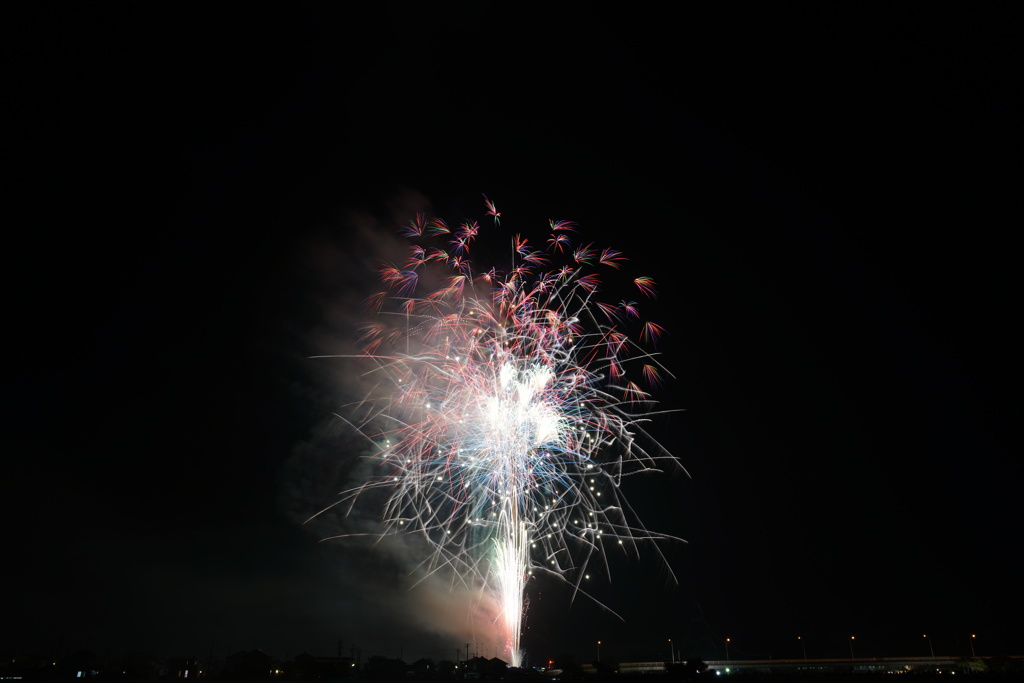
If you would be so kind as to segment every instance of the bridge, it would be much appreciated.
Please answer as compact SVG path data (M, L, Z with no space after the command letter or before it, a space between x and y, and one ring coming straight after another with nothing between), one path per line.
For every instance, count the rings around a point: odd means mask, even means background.
M830 673L923 673L927 672L946 673L962 667L964 659L960 656L946 657L853 658L816 659L726 660L707 661L709 672L720 675L731 673L807 673L811 674Z
M990 657L979 657L968 660L961 656L937 656L931 657L804 659L730 660L707 660L708 674L719 676L733 674L783 674L874 673L947 673L956 670L964 670L967 662L985 662ZM617 667L620 674L666 674L669 668L665 661L619 663ZM582 666L585 673L598 673L594 665L588 664ZM1024 656L1012 656L1007 658L1024 664Z

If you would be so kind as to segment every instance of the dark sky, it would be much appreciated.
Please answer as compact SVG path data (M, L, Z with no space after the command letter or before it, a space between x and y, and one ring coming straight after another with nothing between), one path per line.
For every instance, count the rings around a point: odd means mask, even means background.
M267 10L140 5L24 5L3 8L4 276L7 306L2 401L4 563L0 652L55 656L77 649L206 657L259 647L280 658L359 647L365 655L448 658L465 641L440 625L452 603L409 587L402 557L366 545L321 543L326 526L300 526L299 517L331 502L351 473L353 447L332 415L344 397L345 367L308 357L344 348L360 298L371 291L376 255L359 234L385 233L419 207L455 221L483 215L482 192L495 200L507 224L545 226L548 218L569 219L661 283L651 315L666 327L665 362L678 376L658 397L678 414L651 426L692 475L634 481L628 492L650 526L689 541L662 547L676 584L654 554L619 568L600 595L622 622L549 582L532 584L526 648L535 661L568 652L587 662L601 639L605 658L665 658L670 637L684 654L737 657L801 656L845 656L854 634L857 656L928 654L926 632L939 652L964 653L973 632L978 653L1022 652L1019 365L1021 161L1019 93L1021 10L1007 4L904 3L899 6L731 5L720 12L629 9L528 10L484 2L458 11L379 2L373 12L323 4Z

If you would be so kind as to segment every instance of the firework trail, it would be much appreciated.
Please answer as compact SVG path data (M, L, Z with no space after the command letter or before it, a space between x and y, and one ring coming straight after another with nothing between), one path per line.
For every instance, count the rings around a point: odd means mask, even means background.
M534 572L548 572L569 582L582 594L581 579L597 565L608 571L608 552L638 553L640 543L670 538L647 530L620 494L620 482L629 475L679 466L676 460L644 431L644 424L658 411L648 391L668 375L652 350L663 328L641 318L636 301L598 302L601 271L620 271L626 259L619 251L575 240L576 224L550 220L542 249L517 235L510 235L508 269L477 270L470 256L481 233L503 234L495 204L484 197L491 226L468 220L456 228L420 215L400 230L409 243L406 261L382 266L379 275L387 288L367 301L374 318L362 335L363 358L371 360L380 395L351 408L347 418L376 445L373 479L341 494L337 503L351 507L373 490L383 490L385 533L414 533L428 540L432 552L422 566L429 572L450 567L465 585L478 589L498 606L503 644L513 665L519 667L525 584ZM639 276L631 284L639 297L655 297L654 281Z

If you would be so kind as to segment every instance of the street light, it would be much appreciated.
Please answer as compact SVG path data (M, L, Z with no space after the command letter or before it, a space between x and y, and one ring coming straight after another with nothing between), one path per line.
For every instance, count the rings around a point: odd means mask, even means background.
M972 659L975 658L974 640L977 636L975 634L971 634L969 641L972 655Z
M670 650L670 660L672 664L675 664L674 649L673 645L672 644L672 639L668 638L668 642Z
M601 660L600 648L601 644L602 641L598 640L600 641L597 641L597 660L599 664Z
M802 637L798 636L797 638L800 642L802 647L804 661L808 660L807 659L805 643L802 641Z
M725 640L725 644L726 658L728 662L730 660L729 655L729 644L731 641L731 639L727 637Z
M932 645L931 639L926 635L928 634L923 634L923 636L928 642L930 654L933 661L935 657L934 652Z
M855 636L851 636L850 639L849 643L850 649L851 659L855 659L853 647L853 641L855 640Z

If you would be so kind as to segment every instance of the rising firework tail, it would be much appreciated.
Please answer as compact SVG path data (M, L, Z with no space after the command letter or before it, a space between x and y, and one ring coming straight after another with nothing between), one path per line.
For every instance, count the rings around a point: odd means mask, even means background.
M482 590L497 605L506 654L515 667L521 664L520 640L527 584L533 574L543 572L567 581L581 594L583 578L600 567L609 575L608 553L638 554L642 543L658 548L655 542L674 538L647 530L620 491L625 476L683 468L645 429L659 410L651 392L673 375L661 364L655 347L665 330L644 318L637 302L623 300L616 304L599 301L603 274L619 274L627 257L617 250L574 240L580 229L572 222L551 220L540 250L523 236L504 233L494 202L483 197L493 226L467 220L453 229L444 220L418 215L398 231L409 242L405 261L383 265L378 272L385 289L368 300L366 309L374 318L363 327L361 356L381 389L345 416L375 445L373 478L341 493L336 504L353 508L371 491L384 491L383 533L419 534L433 550L422 565L429 572L449 568L468 586ZM477 267L472 257L481 239L493 237L509 245L506 267ZM655 281L643 275L630 283L644 299L656 296Z

